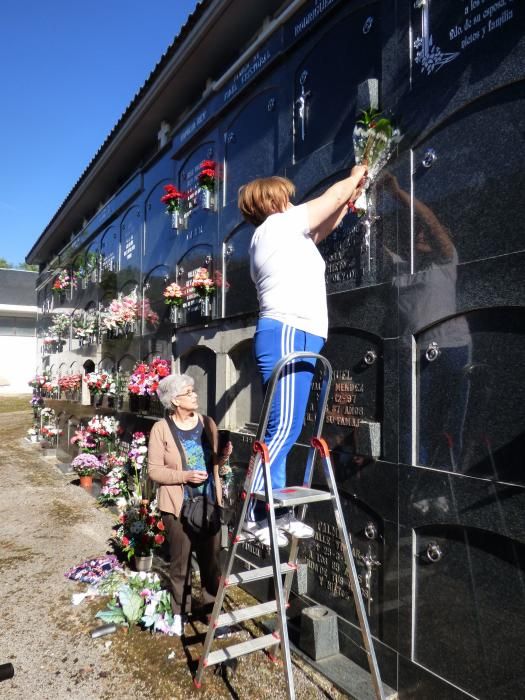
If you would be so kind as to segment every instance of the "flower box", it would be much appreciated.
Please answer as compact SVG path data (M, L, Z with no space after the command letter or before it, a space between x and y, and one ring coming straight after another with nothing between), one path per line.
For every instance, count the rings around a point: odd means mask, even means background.
M131 412L144 414L149 413L149 410L151 401L151 397L143 395L129 394L129 408Z

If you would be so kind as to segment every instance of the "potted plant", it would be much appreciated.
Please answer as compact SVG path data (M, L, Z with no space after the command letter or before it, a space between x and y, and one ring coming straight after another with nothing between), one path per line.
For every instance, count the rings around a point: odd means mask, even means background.
M128 384L128 391L130 395L130 410L143 411L148 411L151 403L151 397L156 398L156 391L160 380L170 374L171 370L169 361L158 357L149 363L143 362L137 363L130 377Z
M104 462L99 469L99 473L105 476L105 482L102 486L98 501L102 505L119 505L121 502L125 510L130 493L128 485L128 474L125 468L128 460L126 455L120 455L110 454L103 457Z
M66 292L71 289L75 289L77 285L77 277L74 272L70 273L68 269L61 269L54 279L51 287L53 294L59 297L61 301L65 301Z
M127 456L113 453L104 453L99 456L99 464L97 471L99 475L102 488L106 487L111 484L112 480L111 474L114 472L113 481L118 474L119 481L122 475L122 471L127 462Z
M94 372L88 373L84 379L90 392L93 404L96 403L100 404L104 396L114 397L117 392L117 384L113 375L106 372L96 371Z
M134 332L136 321L139 315L139 308L136 291L129 294L112 300L109 305L108 309L101 313L101 326L107 334L108 338L124 335Z
M90 435L97 446L97 453L103 452L110 453L117 451L118 437L121 431L118 420L111 416L95 415L90 419L85 428L86 433Z
M93 476L99 469L99 460L96 455L87 453L81 453L74 458L71 464L72 469L78 474L81 486L87 488L91 488Z
M182 307L184 303L184 296L182 288L176 283L170 283L164 290L163 295L165 304L170 308L170 321L176 325L179 320L179 311Z
M150 502L145 499L138 502L129 502L127 508L119 517L119 525L114 540L115 544L125 553L129 562L134 558L135 568L139 571L148 571L151 567L153 550L161 546L165 539L164 526L155 502Z
M161 197L160 201L166 205L166 213L171 216L171 227L174 229L185 229L187 226L187 222L184 210L184 203L187 197L186 193L179 191L173 184L168 184L164 186L165 194Z
M73 337L78 340L81 347L85 344L91 344L97 342L98 332L98 319L93 315L87 315L75 314L72 319Z
M32 408L34 419L38 419L43 406L44 401L40 395L33 395L30 400L30 404Z
M71 438L70 443L77 446L80 453L89 454L94 454L98 449L98 443L92 434L84 427L79 427L75 432L74 436Z
M200 165L200 171L198 175L198 182L200 190L200 202L203 209L214 210L216 209L216 199L215 195L217 176L217 165L215 161L211 160L204 160Z
M71 400L79 400L79 394L81 386L82 376L79 374L73 374L71 375L66 375L58 378L58 385L61 393L65 392L66 399Z
M193 277L192 284L193 290L201 298L201 312L204 317L209 317L211 314L211 298L216 290L216 283L209 275L208 269L204 267L200 267L195 273Z

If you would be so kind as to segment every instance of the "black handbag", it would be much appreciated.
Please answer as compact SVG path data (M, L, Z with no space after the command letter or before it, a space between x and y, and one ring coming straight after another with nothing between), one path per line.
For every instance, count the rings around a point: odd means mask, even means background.
M219 531L221 524L221 513L222 509L218 504L210 502L204 495L198 495L193 497L189 497L184 500L183 506L181 512L181 519L184 525L194 534L214 535Z
M219 531L221 524L222 512L223 508L214 502L210 502L206 496L200 495L190 496L188 490L186 489L185 497L181 511L181 522L194 534L214 535ZM176 445L179 451L184 469L186 469L187 465L185 452L177 434L175 427L171 419L166 419Z

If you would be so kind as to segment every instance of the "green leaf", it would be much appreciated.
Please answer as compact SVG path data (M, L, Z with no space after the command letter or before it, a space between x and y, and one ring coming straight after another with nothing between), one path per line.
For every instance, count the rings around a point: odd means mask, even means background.
M126 620L122 609L119 607L112 609L108 609L100 611L95 615L95 617L107 623L125 624Z
M379 132L385 133L390 138L392 134L392 126L390 120L386 118L381 118L376 123L375 130Z
M127 586L125 586L119 590L119 600L125 617L129 624L136 624L142 616L144 608L144 601L139 594Z

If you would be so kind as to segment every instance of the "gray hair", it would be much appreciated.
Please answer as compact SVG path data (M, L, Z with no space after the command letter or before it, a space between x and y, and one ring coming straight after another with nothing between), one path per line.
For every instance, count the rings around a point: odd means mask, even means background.
M167 409L173 408L172 400L176 396L183 393L185 388L194 386L194 379L186 374L171 374L161 380L156 391L157 395L163 406Z

